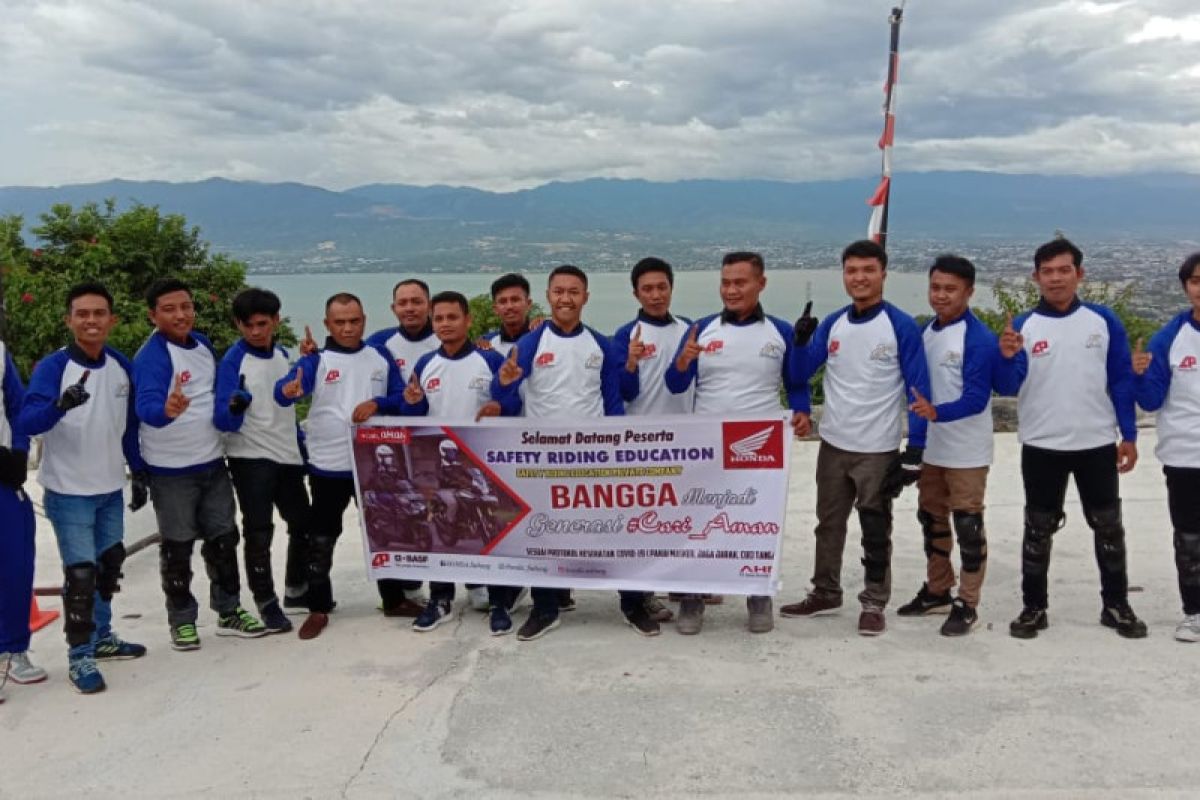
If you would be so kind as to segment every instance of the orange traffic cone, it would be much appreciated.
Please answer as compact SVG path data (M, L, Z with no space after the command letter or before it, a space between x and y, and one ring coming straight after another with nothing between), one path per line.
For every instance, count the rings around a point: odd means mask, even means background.
M46 626L58 618L60 615L58 611L43 611L39 608L35 595L31 604L30 620L30 631L37 631Z

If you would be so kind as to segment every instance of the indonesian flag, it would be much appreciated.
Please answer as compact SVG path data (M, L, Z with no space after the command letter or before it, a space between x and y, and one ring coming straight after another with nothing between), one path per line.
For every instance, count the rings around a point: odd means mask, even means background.
M884 122L883 132L878 142L878 146L882 152L882 162L881 179L875 191L867 201L872 210L868 227L868 238L883 245L887 237L886 222L892 172L892 149L894 141L895 127L894 105L895 101L895 90L898 79L898 47L899 29L902 12L901 7L893 9L893 13L889 21L891 26L891 47L887 80L884 86L885 101L883 106Z

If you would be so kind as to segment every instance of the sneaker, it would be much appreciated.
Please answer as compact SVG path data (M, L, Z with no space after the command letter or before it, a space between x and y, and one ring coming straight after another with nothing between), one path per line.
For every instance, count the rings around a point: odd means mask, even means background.
M749 596L746 600L748 615L748 630L752 633L765 633L773 630L773 605L771 597L761 596Z
M27 652L15 652L11 653L0 653L0 660L4 665L4 671L0 673L0 683L6 678L17 684L23 685L39 683L45 681L48 676L45 670L31 662Z
M928 584L924 583L913 600L897 609L897 615L907 617L950 613L952 604L952 598L949 591L939 595L932 594L928 588Z
M1145 638L1148 632L1146 624L1137 618L1127 602L1123 602L1110 606L1106 605L1102 610L1100 617L1100 622L1103 626L1115 629L1119 635L1125 638Z
M648 594L645 604L646 611L653 620L660 623L671 621L674 617L674 612L664 603L652 594Z
M560 591L558 603L558 610L561 612L568 612L576 610L577 606L571 589Z
M311 612L299 628L298 634L298 638L302 640L310 640L316 638L324 629L328 625L329 615L321 612Z
M268 634L286 633L293 630L293 623L288 618L277 601L272 601L260 609L263 624Z
M146 646L125 641L113 632L96 642L95 649L95 657L96 661L107 660L130 660L143 657L147 651Z
M177 650L182 651L200 650L201 643L194 623L183 623L171 627L172 647Z
M454 615L452 603L447 601L430 600L420 614L414 621L411 626L415 631L424 632L432 631L441 624L453 619Z
M1045 630L1048 626L1048 618L1045 610L1025 607L1017 618L1010 623L1010 635L1016 638L1029 639L1035 638L1040 630Z
M499 606L495 606L490 609L489 625L491 636L501 636L509 634L512 630L513 624L510 616L508 612L505 608Z
M955 598L952 604L949 615L941 627L940 632L944 636L962 636L971 632L978 623L978 616L976 610L968 605L960 598Z
M858 633L863 636L877 636L883 634L886 629L886 622L882 607L869 605L864 605L860 614L858 625Z
M1191 614L1184 617L1178 624L1175 630L1175 639L1184 642L1200 642L1200 614Z
M104 691L106 687L104 680L96 665L95 659L90 656L80 656L69 660L69 666L68 677L75 690L82 694L91 694Z
M239 605L231 614L219 616L216 633L219 636L234 636L244 638L258 638L267 635L267 629L260 621Z
M643 605L624 615L624 618L627 624L640 634L647 637L657 636L660 632L660 626L658 622L650 616L644 605Z
M680 601L679 613L675 623L677 632L684 635L694 635L699 633L702 629L705 606L704 602L701 598L684 596Z
M831 613L842 606L842 598L810 592L802 601L781 607L781 616L790 618L799 617L810 617L823 615Z
M385 617L395 617L414 618L418 617L422 614L426 607L425 602L406 597L396 603L386 606L380 606Z
M475 611L484 612L489 612L490 608L490 604L487 587L485 586L477 586L468 590L468 599L470 607Z
M548 617L533 610L518 631L517 636L518 641L531 641L542 637L560 625L558 616Z

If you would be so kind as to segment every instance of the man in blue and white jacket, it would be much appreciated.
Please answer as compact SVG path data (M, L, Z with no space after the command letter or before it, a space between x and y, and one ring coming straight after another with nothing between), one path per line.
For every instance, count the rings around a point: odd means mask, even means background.
M352 447L350 441L351 425L364 422L376 414L400 414L403 389L399 370L389 352L381 346L367 344L362 338L366 320L359 297L348 293L338 293L326 300L324 324L330 334L323 349L302 357L274 387L274 400L286 408L305 396L313 396L305 430L312 509L309 539L307 600L310 612L298 633L300 639L314 639L325 628L334 605L330 576L335 545L343 530L343 514L355 495Z
M1147 411L1157 411L1158 440L1156 454L1163 467L1167 489L1169 510L1174 533L1173 539L1178 581L1184 616L1175 629L1175 639L1187 642L1200 642L1200 251L1186 258L1179 270L1179 277L1191 307L1177 315L1152 337L1148 353L1137 348L1132 361L1137 402Z
M27 478L29 438L17 430L16 426L24 395L24 389L14 361L4 342L0 340L0 520L5 521L0 527L0 704L4 701L3 685L7 679L22 683L36 683L46 679L45 670L29 662L27 653L31 636L29 624L33 593L36 525L32 503L22 488Z
M283 633L292 629L276 594L271 561L275 509L287 524L288 542L285 576L285 603L292 608L306 606L308 529L310 506L304 482L305 471L294 408L273 402L274 384L290 371L288 353L274 341L280 321L281 300L272 292L252 287L239 293L232 301L233 318L242 336L223 356L217 372L214 423L225 435L225 448L232 480L242 514L244 545L244 560L247 582L268 633Z
M1031 639L1048 626L1048 573L1053 535L1065 523L1063 508L1068 479L1074 477L1087 524L1092 529L1101 582L1101 624L1128 638L1145 638L1148 629L1129 607L1125 541L1118 476L1133 469L1137 460L1134 384L1126 332L1116 314L1105 306L1081 302L1076 291L1084 275L1082 251L1063 237L1040 246L1035 253L1033 279L1042 293L1039 305L1008 323L1000 339L1001 357L996 373L996 388L1001 394L1018 396L1018 435L1023 447L1021 468L1025 492L1022 574L1023 611L1010 624L1011 636Z
M816 470L817 492L816 549L812 588L805 600L782 607L784 617L807 617L831 611L842 606L841 568L850 511L857 510L861 528L865 587L858 597L861 607L857 631L863 636L877 636L887 630L883 611L891 594L892 498L920 475L925 429L922 419L910 413L908 445L903 454L898 453L909 388L929 397L929 381L919 329L912 318L883 299L888 255L877 243L864 240L850 244L842 252L843 282L852 303L813 326L813 320L801 317L796 326L798 345L793 352L793 378L802 394L801 408L806 418L797 428L807 433L809 408L808 381L824 364L824 410L818 431L821 439Z
M132 510L146 504L145 469L138 443L138 424L134 407L132 368L127 359L107 345L109 334L118 321L112 310L112 296L103 285L87 281L68 291L66 324L72 335L72 344L42 359L34 370L19 421L22 432L30 436L43 435L43 453L38 479L44 488L43 505L55 533L64 571L63 599L64 629L68 646L68 676L74 687L84 695L104 690L105 684L95 661L139 658L147 652L145 646L124 641L113 631L111 602L118 589L125 557L123 493L126 463L135 477Z
M506 358L514 344L524 335L530 331L532 321L529 316L532 306L530 282L522 275L517 273L510 273L501 276L492 283L490 289L493 311L500 320L500 328L484 333L477 341L477 346L489 348Z
M201 552L210 581L210 605L218 614L217 635L256 638L266 634L265 626L241 606L237 551L238 538L234 494L225 464L221 435L213 423L216 357L208 340L193 330L196 314L190 289L180 279L163 278L151 285L146 293L150 319L156 329L133 359L134 382L141 451L149 470L150 494L162 539L160 546L160 568L173 647L178 650L196 650L201 646L196 624L198 605L190 589L192 553L196 539L203 541Z

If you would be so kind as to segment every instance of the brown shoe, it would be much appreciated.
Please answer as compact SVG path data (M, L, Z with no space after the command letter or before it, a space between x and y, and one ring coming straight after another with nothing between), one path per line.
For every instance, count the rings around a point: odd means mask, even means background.
M864 606L859 618L858 627L859 634L865 636L877 636L883 634L886 629L886 623L884 614L882 609L874 606Z
M309 614L299 629L298 634L299 639L304 640L310 640L317 637L324 629L328 624L328 614L319 612L314 612Z
M382 607L383 612L386 617L396 617L415 618L421 614L425 608L424 604L420 603L409 598L405 597L404 599L394 604Z
M650 594L645 601L645 608L651 619L657 622L669 622L675 617L674 613L665 603Z
M842 606L842 599L838 597L809 593L802 601L782 606L779 613L784 617L811 617L831 613Z

